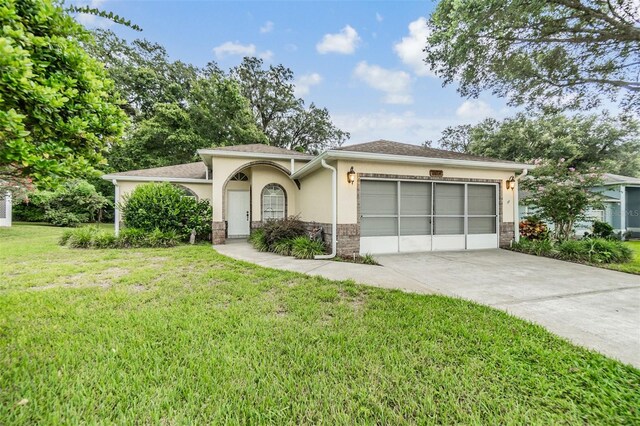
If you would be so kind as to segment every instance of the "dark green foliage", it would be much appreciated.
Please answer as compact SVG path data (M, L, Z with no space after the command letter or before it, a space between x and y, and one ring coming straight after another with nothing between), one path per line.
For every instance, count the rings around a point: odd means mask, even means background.
M89 41L92 36L61 7L61 2L54 0L5 0L0 3L0 155L0 182L11 184L18 179L32 179L42 188L57 183L61 178L84 176L102 162L105 151L121 134L127 121L126 115L119 107L120 101L102 64L90 56L83 48L81 41Z
M485 91L509 98L510 103L537 108L571 108L590 109L608 100L618 104L620 110L639 110L640 66L638 59L640 40L637 3L631 0L526 0L489 0L475 1L441 0L429 19L427 31L426 64L446 84L458 84L458 90L463 96L474 97Z
M537 159L556 161L564 158L566 164L579 169L594 166L611 173L632 176L640 176L640 129L638 120L627 116L614 117L608 114L578 114L569 116L561 114L519 114L501 121L490 118L475 125L463 125L446 128L437 144L444 149L506 160L530 163Z
M323 243L319 241L310 239L307 235L294 238L291 242L291 255L299 259L313 259L317 255L321 255L325 253L325 247Z
M592 227L593 235L598 238L604 238L606 239L614 237L615 235L613 228L609 223L600 221L594 221Z
M295 239L282 239L284 240L279 240L275 242L272 246L272 251L277 254L285 256L291 255L292 253L293 246ZM297 238L302 238L301 236Z
M255 229L251 234L249 238L249 242L259 251L264 252L269 251L269 246L266 241L264 229Z
M558 243L554 243L548 240L536 241L526 239L522 239L511 247L515 250L527 253L571 261L600 264L617 263L625 263L631 261L633 254L632 250L621 241L598 238L588 238L580 240L568 240Z
M68 180L54 190L50 191L36 191L30 194L28 200L16 205L16 220L33 221L45 221L57 226L76 226L82 223L94 222L100 220L102 210L113 204L98 192L93 185L84 180Z
M279 241L286 240L290 240L305 235L306 231L305 225L299 220L298 216L291 216L287 218L276 220L268 220L262 228L265 237L265 241L271 251L273 250L274 244Z
M74 229L69 229L64 231L59 240L59 244L73 248L93 248L97 249L118 248L142 248L146 247L153 248L172 247L180 244L180 237L175 231L163 232L156 228L150 232L132 228L123 229L117 237L112 231L102 230L94 226L87 226Z
M183 190L169 183L149 183L135 187L133 192L124 197L121 209L125 225L129 228L135 228L147 232L153 232L156 228L163 232L175 232L184 240L188 240L193 229L198 239L208 238L211 232L212 210L208 201L204 200L199 201L191 197L186 197Z

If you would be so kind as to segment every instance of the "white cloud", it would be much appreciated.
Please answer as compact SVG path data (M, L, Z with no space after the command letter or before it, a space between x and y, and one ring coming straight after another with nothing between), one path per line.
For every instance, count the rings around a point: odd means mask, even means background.
M264 25L260 27L260 33L264 33L263 34L272 32L274 28L274 23L271 21L267 21Z
M358 35L356 30L349 25L346 25L339 33L333 34L325 34L320 42L316 46L317 51L322 54L330 53L349 54L353 54L361 39Z
M217 46L212 50L218 59L223 59L229 56L257 56L263 60L268 61L272 59L275 54L270 50L259 52L254 44L242 44L238 41L234 42L229 41Z
M415 74L419 76L432 76L434 75L423 60L425 56L423 50L426 45L426 40L429 34L426 18L421 17L409 24L409 35L402 38L402 40L394 45L394 50L403 63L412 69Z
M497 113L490 105L483 101L479 100L465 100L456 110L456 116L461 119L468 121L480 121L486 118L497 115Z
M255 55L256 50L256 46L254 44L250 44L244 45L238 42L227 42L215 47L213 51L217 57L221 59L227 56L251 56Z
M303 75L298 78L295 83L295 90L294 92L296 97L302 97L306 95L310 92L310 88L321 83L322 81L322 76L317 73L312 73Z
M440 139L442 131L447 127L463 123L453 115L445 117L431 117L417 114L411 110L400 113L391 113L384 110L375 112L362 114L353 113L345 114L332 114L333 122L341 129L350 133L351 137L349 143L360 143L380 139L384 139L420 145L426 140L436 141Z
M76 20L83 25L88 28L100 28L104 29L113 26L115 23L111 20L97 16L92 14L78 13L75 17ZM74 4L79 7L83 7L87 6L91 8L96 8L100 9L103 4L106 0L92 0L88 1L78 1Z
M385 19L384 18L380 13L376 12L376 20L377 22L381 22Z
M354 70L354 75L371 87L385 93L384 102L390 104L409 104L414 102L410 93L411 83L411 76L407 73L403 71L399 71L389 70L376 65L370 65L365 61L361 61Z
M260 58L264 60L265 61L269 61L273 58L274 54L271 50L265 50L267 51L260 52L258 56Z

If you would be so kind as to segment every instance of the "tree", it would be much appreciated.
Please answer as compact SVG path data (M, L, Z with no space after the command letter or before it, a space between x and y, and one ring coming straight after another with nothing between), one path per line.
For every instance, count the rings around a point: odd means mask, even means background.
M105 149L122 133L127 117L120 108L118 96L114 96L113 84L100 63L88 55L81 45L81 41L88 42L91 37L55 0L7 0L0 5L0 147L0 186L5 187L18 182L28 183L31 178L41 186L53 184L60 178L85 175L102 162Z
M94 39L86 45L87 50L96 58L105 64L110 76L116 83L116 89L126 101L126 110L131 117L143 119L152 116L156 103L184 103L195 82L199 78L200 71L195 66L178 61L171 62L165 48L158 44L143 40L137 39L130 43L116 36L111 30L94 30Z
M593 108L607 98L617 101L620 106L640 111L640 9L630 0L494 0L472 1L444 0L439 3L428 21L429 33L426 48L426 63L447 84L458 82L459 92L465 96L476 97L482 90L489 90L501 96L509 97L512 104L524 104L533 107Z
M266 138L257 128L253 121L247 100L241 96L235 82L218 74L213 74L208 77L195 80L184 104L175 103L157 103L149 118L143 119L137 123L125 141L112 149L109 157L111 166L116 170L128 170L142 168L157 167L197 161L196 151L201 148L229 145L266 142Z
M598 193L593 192L593 188L602 183L600 176L593 167L585 173L579 171L573 167L568 167L563 158L558 161L548 161L542 163L521 181L521 186L527 195L522 200L525 205L529 205L536 208L536 217L554 224L553 237L560 242L571 238L574 225L577 221L586 219L585 212L592 207L599 207L602 199Z
M474 126L465 125L446 129L439 142L441 146L456 149L460 147L466 153L514 161L531 162L537 159L543 159L557 161L561 158L565 158L568 165L577 168L596 166L608 172L633 176L640 175L640 149L639 122L629 117L612 117L607 114L601 115L581 115L567 116L560 114L547 114L532 116L521 113L514 117L499 121L488 119Z
M349 133L340 130L332 123L328 110L324 108L318 108L312 103L307 110L303 100L295 97L294 93L293 72L282 65L270 65L268 69L263 69L263 63L262 59L251 57L245 57L242 63L231 71L231 75L238 83L242 93L249 101L257 125L267 137L269 144L286 148L312 153L320 151L328 147L341 146L349 137Z

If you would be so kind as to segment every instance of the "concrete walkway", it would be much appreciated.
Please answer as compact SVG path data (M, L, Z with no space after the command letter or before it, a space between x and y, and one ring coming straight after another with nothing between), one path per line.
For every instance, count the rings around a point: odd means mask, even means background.
M501 250L380 255L375 257L383 266L362 265L342 262L313 260L298 260L269 253L259 253L243 240L230 240L224 245L213 246L221 254L267 267L294 271L339 280L351 279L357 282L374 286L426 294L442 294L466 299L494 307L539 324L577 344L590 348L640 368L640 276Z

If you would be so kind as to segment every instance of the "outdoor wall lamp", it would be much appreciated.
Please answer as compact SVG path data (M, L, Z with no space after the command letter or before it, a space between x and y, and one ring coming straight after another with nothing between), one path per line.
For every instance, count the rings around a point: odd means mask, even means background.
M507 190L516 188L515 187L515 178L516 177L512 176L507 180L505 182L506 188Z
M347 179L350 184L352 184L355 182L356 178L356 173L354 170L353 166L352 165L350 169L347 173Z

